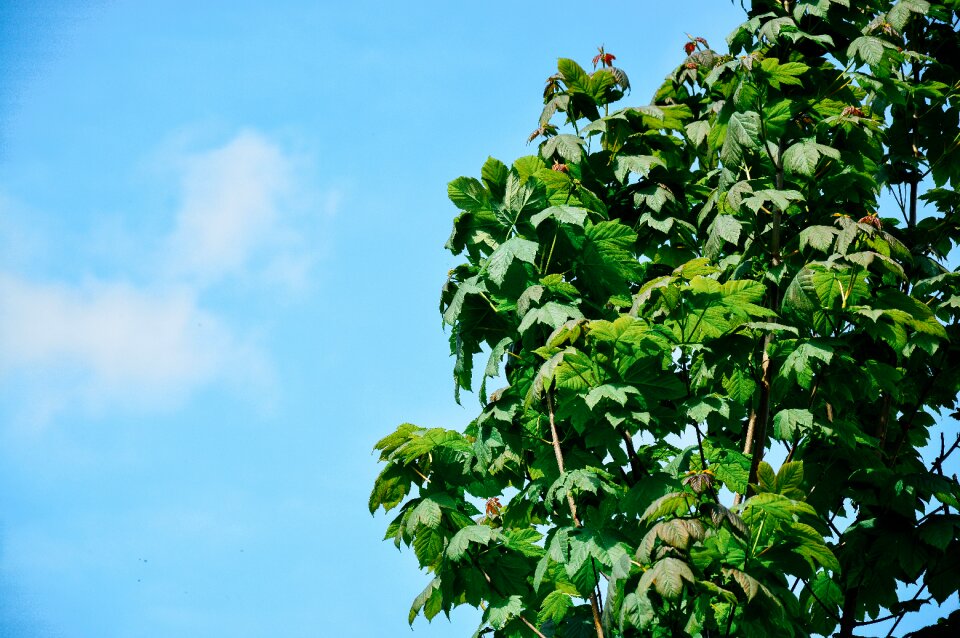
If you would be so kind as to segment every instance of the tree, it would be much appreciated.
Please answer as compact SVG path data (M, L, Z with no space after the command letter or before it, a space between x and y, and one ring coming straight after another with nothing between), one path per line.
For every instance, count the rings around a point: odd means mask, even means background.
M566 58L546 83L537 154L506 165L491 157L477 179L462 176L449 184L449 197L460 210L447 247L466 261L451 272L440 303L455 361L455 390L472 388L475 356L488 356L478 393L483 410L464 432L403 425L376 445L385 464L370 497L370 510L400 508L385 535L412 548L432 579L410 609L429 618L463 604L484 609L479 635L510 636L851 636L857 628L881 623L892 635L903 616L956 594L960 581L960 485L944 466L960 444L955 424L960 377L960 275L945 265L960 236L960 141L958 1L755 0L722 54L697 37L684 45L686 57L646 106L612 109L630 87L626 75L602 47L591 72ZM502 371L508 385L487 395L486 382ZM892 191L899 212L878 206L884 190ZM935 459L920 456L933 436Z

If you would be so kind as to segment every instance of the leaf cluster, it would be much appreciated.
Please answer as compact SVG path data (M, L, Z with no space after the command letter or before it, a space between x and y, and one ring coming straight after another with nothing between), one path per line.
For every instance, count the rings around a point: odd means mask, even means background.
M960 389L960 275L945 264L958 239L960 42L956 1L755 0L722 53L695 37L648 106L614 108L629 89L627 76L602 49L591 72L565 58L547 82L535 153L506 164L490 157L476 177L459 177L447 189L458 211L446 248L464 261L449 273L439 307L450 334L456 396L479 380L480 413L463 432L403 425L376 444L384 466L370 498L370 509L398 510L385 536L412 549L432 579L410 609L430 619L463 603L484 610L478 633L504 637L853 635L853 630L946 600L960 587L960 483L943 468L960 443L948 435ZM940 453L926 464L920 451L939 433ZM891 191L900 210L881 210L879 195ZM489 393L490 379L504 380L507 386Z

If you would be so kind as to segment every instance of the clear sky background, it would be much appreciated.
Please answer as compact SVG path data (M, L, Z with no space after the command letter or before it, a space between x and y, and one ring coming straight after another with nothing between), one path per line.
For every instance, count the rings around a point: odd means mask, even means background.
M4 0L0 3L0 635L27 638L209 638L408 635L406 610L427 581L411 554L380 541L387 520L365 510L377 467L371 445L404 420L431 427L463 427L479 409L473 396L456 406L447 344L437 309L440 287L455 260L442 250L456 212L446 198L446 183L459 175L476 175L488 154L508 162L534 150L524 145L539 116L543 82L561 55L587 64L603 43L634 83L629 103L646 103L663 77L682 60L686 32L720 42L742 20L740 5L718 0L654 2L272 2ZM452 620L416 621L414 637L471 635L477 614L460 610Z

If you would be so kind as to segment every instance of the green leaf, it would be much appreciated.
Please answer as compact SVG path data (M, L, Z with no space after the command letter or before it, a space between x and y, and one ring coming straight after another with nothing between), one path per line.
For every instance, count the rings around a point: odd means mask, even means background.
M550 160L556 155L570 163L578 163L582 161L586 141L576 135L562 134L547 139L541 146L541 154L545 159Z
M588 469L577 469L563 472L547 491L545 500L549 502L565 503L568 496L578 497L582 494L587 493L597 494L602 490L608 489L601 477L595 471Z
M498 198L502 200L505 190L506 179L510 172L508 167L502 162L492 157L488 157L481 170L482 179L488 190Z
M783 152L783 167L789 173L807 176L812 176L815 172L821 157L825 155L838 159L840 154L833 148L818 143L812 138L792 145Z
M401 503L410 491L412 479L410 471L394 464L389 464L378 476L368 501L368 506L371 514L375 513L378 508L382 506L385 512L389 511Z
M724 389L733 401L743 404L747 402L753 397L757 384L749 372L738 367L730 371L729 376L724 377L722 384ZM757 329L761 329L759 326L764 324L755 324Z
M849 46L846 53L848 57L854 57L871 66L878 66L882 60L884 49L888 44L879 38L872 36L863 35L853 40Z
M791 202L803 199L803 195L799 191L791 190L764 189L755 192L744 199L743 204L754 213L757 213L764 204L769 202L782 211L784 211L789 207Z
M631 251L638 235L630 227L617 221L602 221L595 224L587 224L584 234L586 239L576 263L578 289L582 286L588 289L605 292L604 301L615 293L628 293L627 282L633 279L639 273L639 263Z
M618 155L614 162L614 174L620 182L625 182L629 173L635 173L644 177L648 176L653 167L658 166L665 166L662 160L654 156L630 156Z
M696 582L694 575L687 563L679 559L671 557L667 557L660 560L644 573L638 586L638 590L646 589L652 584L660 595L669 600L679 598L683 591L684 580L692 585Z
M538 183L535 177L522 178L515 169L508 176L506 181L503 208L499 215L504 226L513 226L521 215L528 210L540 208L543 201L543 195L542 190L538 190Z
M585 93L589 91L590 85L590 78L586 71L575 61L567 58L560 58L558 61L558 69L568 87L568 88Z
M488 193L480 182L474 178L464 177L459 177L448 184L448 196L452 202L460 208L464 210L475 212L481 210L488 209L490 205Z
M710 231L710 235L704 250L704 254L711 259L715 259L720 255L724 240L736 246L739 241L742 225L733 215L718 215L715 219Z
M508 548L521 554L529 558L540 558L544 553L543 547L535 544L544 537L542 534L534 529L507 529L503 531L503 536L505 540L504 545Z
M509 337L504 337L492 348L484 373L484 378L492 378L497 377L500 373L500 363L503 356L509 349L513 343L513 339Z
M522 597L518 595L512 595L508 598L495 600L491 600L484 614L484 621L492 627L496 629L502 629L505 624L512 618L521 614L523 610L523 606Z
M699 146L705 141L710 130L710 123L704 120L699 120L686 125L685 130L687 135L693 144Z
M725 574L733 579L740 587L747 598L748 602L752 601L760 590L760 585L759 581L741 570L728 568L723 570Z
M669 400L678 398L686 394L686 389L682 381L673 374L664 372L659 358L642 358L633 363L624 373L624 380L637 388L641 394L650 397L654 397L661 400Z
M797 62L789 62L782 64L775 58L764 58L761 62L761 68L766 74L768 83L776 89L780 89L780 84L795 85L802 85L802 81L798 78L810 69L807 65Z
M893 28L899 31L903 31L911 18L911 14L924 15L930 10L930 3L925 0L899 0L890 10L887 14L886 18Z
M755 495L745 502L741 515L745 522L752 528L757 529L761 520L766 517L785 522L792 522L795 509L793 501L777 494L764 492Z
M728 603L735 603L737 600L735 595L730 591L720 587L710 581L700 580L697 585L711 594L718 596Z
M627 389L636 391L630 385L623 388L609 384L605 384L591 389L585 398L585 402L590 409L594 409L601 399L607 399L621 406L625 406L628 399L627 393Z
M764 22L759 32L760 36L767 39L770 43L776 43L782 33L794 32L797 30L795 22L792 18L784 16L771 19Z
M834 633L840 613L840 609L843 602L843 592L828 572L820 570L808 583L801 593L800 600L810 619L812 629L822 635L830 635Z
M417 532L413 542L413 548L421 567L426 568L435 566L441 558L444 546L444 536L438 529L427 527L421 527Z
M487 545L490 541L493 535L493 529L486 525L472 525L460 529L450 540L446 550L446 554L451 560L458 561L462 559L471 543L483 545Z
M571 206L561 205L547 208L531 217L531 222L534 227L538 227L546 219L551 218L560 223L571 224L577 226L582 227L587 219L590 211L582 208Z
M538 615L538 624L542 624L550 620L556 623L560 623L566 616L573 603L570 595L555 589L547 595L542 602L540 611Z
M515 172L519 183L524 183L531 177L536 175L541 171L548 168L541 158L534 155L517 158L513 163L513 172Z
M799 244L801 251L807 247L811 247L819 251L828 253L838 232L833 227L827 226L815 225L804 228L799 235Z
M549 389L553 382L554 375L557 367L562 361L564 356L570 351L576 351L572 347L565 350L554 354L546 361L542 364L536 374L525 399L525 407L530 407L536 400L540 399L545 389Z
M763 123L768 139L778 139L784 135L787 125L795 117L796 112L800 110L801 105L791 99L782 99L764 106L762 113Z
M472 277L459 284L455 293L449 305L443 315L444 322L450 325L454 325L458 320L466 298L469 295L482 295L485 291L484 285L480 283L477 277Z
M776 486L776 477L771 466L765 461L761 461L758 467L757 476L758 484L761 492L773 493L777 493Z
M704 442L704 447L709 464L709 468L724 485L733 492L740 493L746 492L748 483L751 461L749 457L736 450L712 445L709 440Z
M793 380L804 389L810 389L815 373L813 366L814 359L828 365L833 357L833 348L825 343L816 341L809 341L800 344L785 360L782 367L782 373Z
M470 452L472 448L460 432L438 428L432 428L428 430L421 429L411 434L406 442L396 450L393 456L402 459L407 463L414 461L438 448L445 447L455 451L464 452Z
M640 521L652 521L667 515L681 515L687 513L690 508L696 499L695 495L685 492L675 492L663 496L655 500L645 511L641 516Z
M798 544L796 552L815 563L835 572L840 571L840 563L834 554L825 543L821 535L812 527L803 523L793 522L789 524L790 540Z
M441 578L435 577L413 601L408 617L408 623L412 625L416 617L424 607L427 601L434 596L441 595Z
M440 525L441 519L441 510L439 504L427 496L426 498L422 499L412 512L407 523L408 529L412 532L422 525L429 528L434 528Z
M552 330L557 328L564 324L568 319L582 319L583 316L579 309L574 306L550 301L539 308L528 311L524 316L518 329L521 334L525 333L534 325L538 323L548 326Z
M943 558L932 565L925 571L923 579L930 593L939 604L943 604L948 598L957 592L957 575L960 571L960 545L955 538L953 542L949 547Z
M760 117L757 112L750 111L745 113L737 112L732 114L728 123L726 134L720 156L723 163L728 169L735 170L740 164L746 150L754 150L759 148Z
M803 461L785 462L778 471L776 477L776 492L792 499L798 500L803 498L805 494L801 488L803 483L804 476Z
M540 559L535 569L532 584L534 591L539 591L541 585L548 569L550 565L551 559L550 554L544 553Z
M918 529L920 536L925 542L938 549L942 550L946 550L949 545L957 536L958 527L960 527L960 517L953 515L939 515L928 518Z
M791 408L781 410L775 415L773 421L775 438L782 441L793 441L798 433L810 429L813 424L813 415L808 409L797 409Z
M634 202L638 209L645 207L656 213L660 213L667 203L676 202L676 198L670 189L660 184L649 183L636 189L634 196ZM644 218L649 225L663 232L669 232L676 220L670 217L664 220L656 219L648 213L644 213Z
M499 246L488 259L485 266L488 279L498 285L502 285L510 266L516 260L532 264L534 263L539 245L535 242L517 237L513 237Z

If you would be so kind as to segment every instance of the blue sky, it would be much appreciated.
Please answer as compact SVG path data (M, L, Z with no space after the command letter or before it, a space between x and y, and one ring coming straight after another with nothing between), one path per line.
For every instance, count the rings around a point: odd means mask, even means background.
M371 445L403 420L427 426L462 427L477 409L469 396L463 409L453 402L451 365L437 307L440 286L455 260L442 251L455 211L445 196L448 180L476 173L489 154L507 161L530 152L524 141L539 117L541 88L559 55L588 62L603 43L635 85L631 101L644 104L667 72L682 60L686 32L718 43L741 20L740 6L714 0L676 0L668 3L368 2L170 2L6 0L0 8L0 550L0 635L33 638L405 636L408 604L426 582L412 555L380 541L386 520L368 515L365 503L377 469ZM448 622L416 622L414 636L466 636L474 630L474 614L462 610Z

